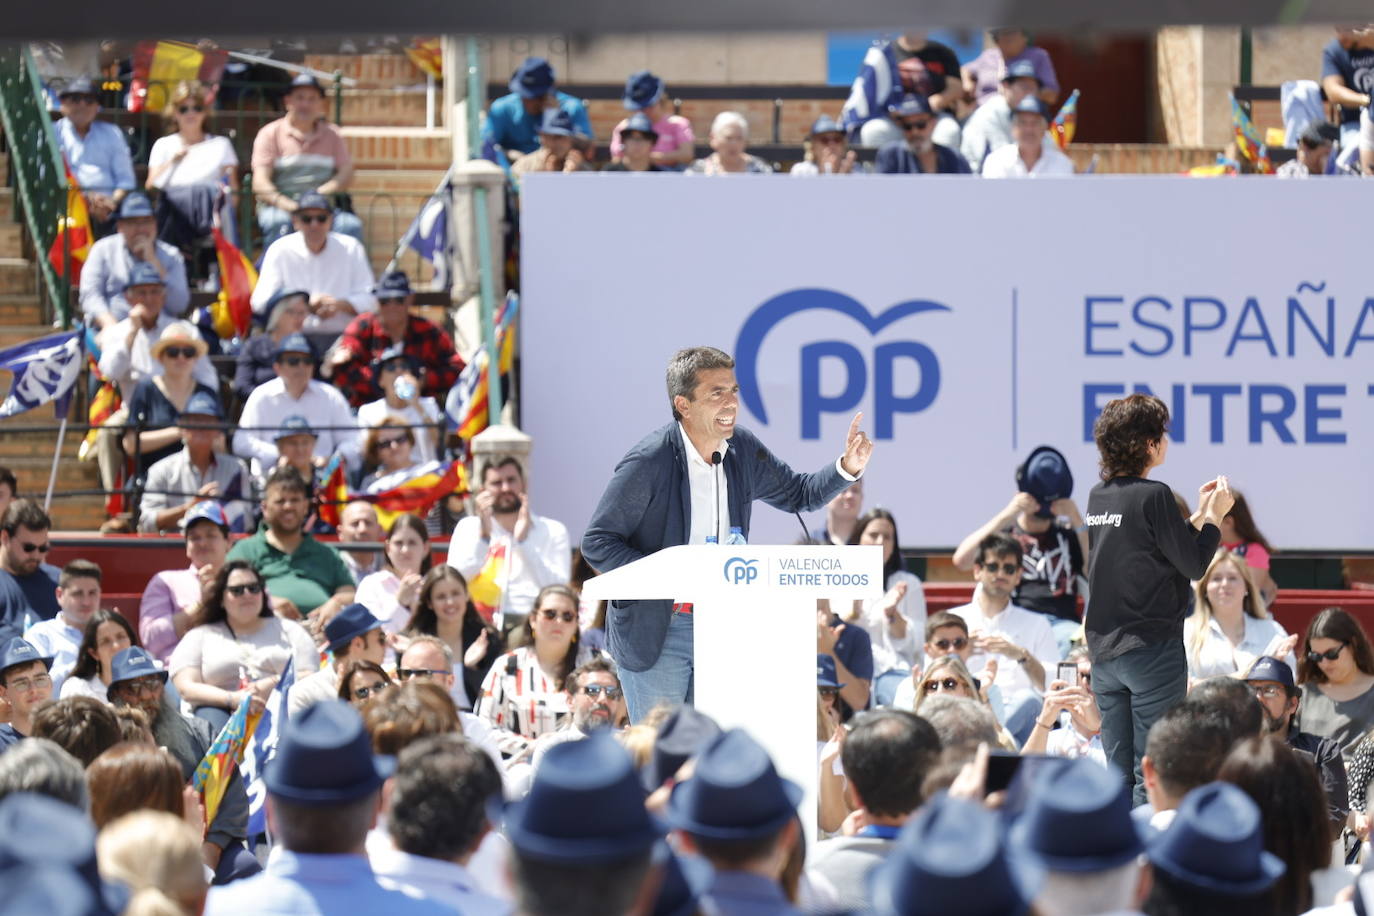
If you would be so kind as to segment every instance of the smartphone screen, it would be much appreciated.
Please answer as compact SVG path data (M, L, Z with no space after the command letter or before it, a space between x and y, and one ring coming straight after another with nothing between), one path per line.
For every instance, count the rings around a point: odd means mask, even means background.
M1076 662L1067 662L1058 662L1057 669L1056 679L1063 681L1070 687L1075 687L1079 685L1079 670Z
M985 795L1004 790L1010 785L1015 774L1023 759L1020 755L1005 751L994 750L989 754L985 785Z

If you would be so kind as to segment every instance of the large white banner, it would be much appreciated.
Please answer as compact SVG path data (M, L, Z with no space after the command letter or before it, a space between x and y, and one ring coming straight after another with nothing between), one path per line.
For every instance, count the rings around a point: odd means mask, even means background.
M530 175L522 196L523 423L534 439L531 505L580 533L621 455L670 417L663 372L675 349L706 343L734 354L741 391L741 421L795 468L809 470L835 460L856 409L877 446L866 480L866 504L893 510L904 546L950 547L1005 505L1015 492L1014 469L1035 446L1053 444L1069 456L1081 509L1098 474L1092 420L1112 397L1148 389L1169 403L1174 422L1167 462L1153 473L1195 504L1198 484L1224 472L1246 494L1262 531L1280 549L1369 549L1374 538L1374 280L1360 204L1372 188L1356 181L1083 177L1032 182L949 177L859 176L840 178ZM754 513L754 542L792 542L801 536L795 519L759 504Z

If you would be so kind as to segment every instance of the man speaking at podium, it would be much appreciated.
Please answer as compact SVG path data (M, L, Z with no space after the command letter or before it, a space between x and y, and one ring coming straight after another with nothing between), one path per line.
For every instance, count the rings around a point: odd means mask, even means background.
M771 453L752 433L736 426L739 401L733 358L716 348L696 347L677 351L667 368L667 387L674 421L649 434L620 460L581 541L584 558L599 572L608 572L661 549L686 544L725 543L730 528L739 527L747 539L752 502L757 499L785 512L816 511L861 475L872 454L873 444L859 428L860 413L849 426L844 453L835 463L810 474L798 474ZM638 722L656 705L693 702L693 630L691 606L669 601L612 601L606 619L608 650L617 663L631 721Z

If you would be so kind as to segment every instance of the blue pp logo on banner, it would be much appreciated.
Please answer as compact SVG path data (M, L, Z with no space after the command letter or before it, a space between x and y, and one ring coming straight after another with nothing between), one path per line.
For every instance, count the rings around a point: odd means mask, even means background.
M837 291L811 288L787 291L763 303L744 322L734 348L741 403L765 426L769 421L761 396L757 375L758 355L764 339L773 327L797 313L814 310L832 311L852 318L874 335L900 319L928 312L951 312L950 306L927 300L911 300L894 305L874 317L858 300ZM800 358L801 438L819 440L821 414L847 414L860 405L867 391L870 361L860 349L844 340L820 340L801 347ZM940 387L940 363L934 351L925 344L909 338L878 345L871 352L874 398L873 422L875 439L893 439L895 415L917 413L932 406ZM844 390L830 396L821 392L821 366L826 360L840 362L845 372ZM914 363L920 380L915 392L899 394L894 391L895 367L904 360Z
M758 578L758 559L746 560L741 557L732 557L725 561L723 569L724 578L727 583L738 585L750 585Z

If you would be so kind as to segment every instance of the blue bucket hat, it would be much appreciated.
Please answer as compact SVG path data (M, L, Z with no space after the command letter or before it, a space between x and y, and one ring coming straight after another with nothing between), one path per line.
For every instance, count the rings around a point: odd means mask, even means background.
M71 95L97 95L97 88L91 79L83 77L78 77L67 82L58 93L58 98L61 99Z
M47 669L51 669L54 656L44 656L29 642L21 637L12 637L0 651L0 675L12 667L33 662L42 662Z
M401 298L411 295L413 291L409 283L407 274L402 271L397 270L387 272L372 290L374 296L380 299L385 298Z
M1047 869L1065 872L1098 872L1126 864L1144 851L1148 828L1138 827L1131 815L1131 797L1119 771L1112 765L1105 766L1087 759L1074 759L1039 774L1025 811L1013 826L1010 836L1012 845L1037 860Z
M551 746L536 774L527 797L508 806L505 821L507 838L520 854L535 859L570 865L614 862L645 851L664 836L666 829L648 814L629 754L603 729L584 740Z
M297 296L305 297L308 301L310 293L303 289L287 287L279 290L272 295L260 312L254 312L254 319L265 326L270 323L272 314L279 305L287 299Z
M316 432L305 417L298 415L293 415L284 419L275 434L274 441L283 438L296 435L308 435L318 437Z
M551 91L555 80L554 69L544 57L529 57L524 60L514 73L509 83L510 90L524 99L534 99L543 97Z
M379 377L383 367L394 361L404 360L413 374L419 375L420 367L416 358L405 350L404 344L396 343L386 348L374 361L372 365L375 379Z
M574 130L571 116L561 108L555 108L544 111L539 128L539 133L557 136L574 136Z
M1284 661L1268 656L1262 656L1255 659L1244 676L1245 681L1271 681L1281 683L1290 695L1296 695L1297 690L1292 670Z
M1073 489L1073 477L1063 453L1050 446L1040 446L1033 450L1016 471L1016 482L1020 491L1029 493L1040 502L1036 515L1043 518L1053 517L1050 506L1055 500L1071 497Z
M675 709L661 725L654 742L649 761L642 767L641 778L644 791L652 793L675 775L683 765L722 733L720 727L712 718L692 706L684 705Z
M917 93L904 93L899 100L889 105L887 110L893 118L910 117L920 115L931 115L933 112L926 97Z
M348 644L351 640L381 627L381 623L363 604L355 603L346 606L325 625L326 648L332 652Z
M1048 122L1051 118L1050 112L1044 102L1034 96L1028 95L1017 103L1012 109L1013 116L1017 114L1029 113L1038 115Z
M846 685L837 681L837 670L835 660L830 654L817 653L817 687L840 688Z
M767 751L742 729L731 729L718 736L698 757L692 777L674 787L667 808L667 817L671 825L690 834L723 841L761 839L777 832L794 817L802 796L801 786L779 776Z
M147 195L139 191L130 191L119 203L115 216L116 220L154 216L154 210Z
M627 110L641 110L657 102L665 91L665 82L648 70L641 70L633 73L627 78L622 101Z
M209 521L215 524L227 535L230 529L229 523L222 506L218 502L211 500L203 500L190 507L183 516L180 524L183 530L189 530L195 524L201 521Z
M96 856L96 832L86 815L72 806L48 796L17 791L0 802L0 873L4 890L0 913L55 913L76 912L88 916L113 916L125 910L131 893L122 883L101 879ZM86 903L83 909L34 909L19 905L26 896L35 902L58 888L74 893L74 899Z
M317 359L314 348L303 333L294 333L286 336L277 347L274 352L274 360L285 354L292 353L308 355L312 360Z
M137 261L133 266L123 288L124 292L134 286L149 285L166 286L165 281L157 269L147 262Z
M826 133L845 133L844 127L837 121L829 115L822 114L812 124L809 132L809 136L814 136Z
M626 121L621 131L622 140L627 133L641 133L655 143L659 136L649 116L642 111L635 111Z
M1278 856L1264 850L1261 814L1257 805L1244 791L1228 783L1214 782L1193 789L1184 797L1171 824L1148 846L1148 857L1152 864L1183 883L1211 893L1226 896L1250 896L1266 890L1284 874L1286 866Z
M186 406L178 414L178 418L193 415L210 416L220 420L224 419L224 413L218 398L206 391L195 391L188 400Z
M359 713L344 700L328 699L317 703L286 721L275 758L267 764L264 779L268 792L291 803L307 806L329 806L358 800L378 790L395 769L395 758L373 754L369 737Z
M1033 63L1029 60L1021 59L1007 65L1006 72L1002 78L1003 84L1017 79L1029 77L1035 79L1038 84L1043 85Z
M300 88L312 88L319 92L323 97L326 93L324 87L314 75L309 73L297 73L290 82L288 91Z
M165 683L168 677L168 672L159 666L155 659L144 649L138 646L131 646L116 654L111 663L111 685L127 680L131 680L155 674Z
M921 808L902 830L886 859L870 871L870 887L874 910L883 916L941 916L955 912L964 916L1018 916L1028 909L1043 878L1043 871L1034 861L1010 848L1003 839L1003 825L997 817L980 806L941 793Z

